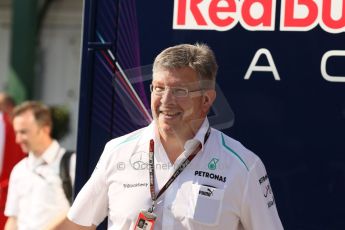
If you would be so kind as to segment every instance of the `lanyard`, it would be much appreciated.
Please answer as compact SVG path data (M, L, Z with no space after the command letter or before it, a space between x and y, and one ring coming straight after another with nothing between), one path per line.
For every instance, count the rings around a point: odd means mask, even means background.
M158 193L157 195L155 194L154 177L154 143L153 139L150 140L149 151L149 168L150 188L151 197L152 203L152 207L148 211L152 213L154 211L155 205L156 200L165 192L172 183L182 172L188 165L193 159L195 157L202 147L201 142L193 151L181 164L170 178ZM204 144L205 144L210 134L210 127L209 127L205 135L204 140Z

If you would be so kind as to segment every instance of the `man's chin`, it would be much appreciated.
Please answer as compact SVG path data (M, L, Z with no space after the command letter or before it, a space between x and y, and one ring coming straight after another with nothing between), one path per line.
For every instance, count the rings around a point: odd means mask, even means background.
M173 134L175 133L175 129L170 125L162 124L164 125L159 125L159 130L164 133L169 134Z
M158 125L159 133L165 136L175 136L179 133L177 131L178 129L178 125L172 124L163 123L159 123Z
M24 153L28 153L29 152L29 148L25 147L26 146L21 146L21 148Z

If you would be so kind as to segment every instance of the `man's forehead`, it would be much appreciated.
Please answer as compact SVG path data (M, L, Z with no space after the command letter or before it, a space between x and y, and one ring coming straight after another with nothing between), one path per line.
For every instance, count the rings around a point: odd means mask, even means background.
M191 83L198 82L199 78L197 74L193 69L189 68L181 68L177 69L164 69L158 70L153 73L153 82L157 82L161 81L175 83Z
M200 85L200 81L190 82L177 81L173 82L168 82L157 80L153 80L152 83L155 86L164 86L179 87L179 86L188 88L191 87L199 87Z
M34 116L33 111L29 110L26 110L19 114L14 116L13 121L19 120L22 121L34 121L34 122L36 121Z
M206 87L204 86L209 86L213 85L213 82L210 80L198 80L200 79L189 80L178 78L172 78L174 79L169 78L167 81L167 79L163 77L164 78L157 77L159 78L153 78L152 80L152 84L155 85L165 85L170 86L168 85L175 86L184 86L188 87L201 86Z
M166 68L164 67L155 69L153 72L154 77L156 75L160 76L158 75L180 75L182 74L195 75L193 74L197 75L197 73L193 68L186 66L187 67L171 68Z

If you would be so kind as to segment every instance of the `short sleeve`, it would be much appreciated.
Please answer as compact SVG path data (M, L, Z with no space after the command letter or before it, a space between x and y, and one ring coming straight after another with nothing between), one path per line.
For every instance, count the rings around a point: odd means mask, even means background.
M257 230L266 229L273 229L278 230L283 229L276 207L272 188L269 181L266 170L263 164L258 158L254 165L249 170L248 176L243 198L241 210L241 222L245 229Z
M11 217L11 216L15 217L18 215L19 203L19 196L18 191L20 191L20 189L16 186L20 185L19 181L18 180L18 172L19 168L18 165L14 167L11 173L9 180L9 184L6 202L5 212L5 216Z
M108 189L106 183L106 176L104 164L107 163L105 159L101 157L99 161L90 178L78 194L71 207L68 213L68 218L72 221L80 225L85 226L97 225L101 223L107 215L108 205L108 200L107 193Z

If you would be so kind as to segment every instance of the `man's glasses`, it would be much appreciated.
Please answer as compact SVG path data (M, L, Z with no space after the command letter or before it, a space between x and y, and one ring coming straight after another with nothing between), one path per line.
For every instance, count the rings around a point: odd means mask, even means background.
M150 86L150 90L152 94L153 93L157 96L163 96L168 90L169 89L173 96L181 98L190 96L195 95L201 95L202 89L196 90L189 90L188 88L180 87L155 86L151 84Z

